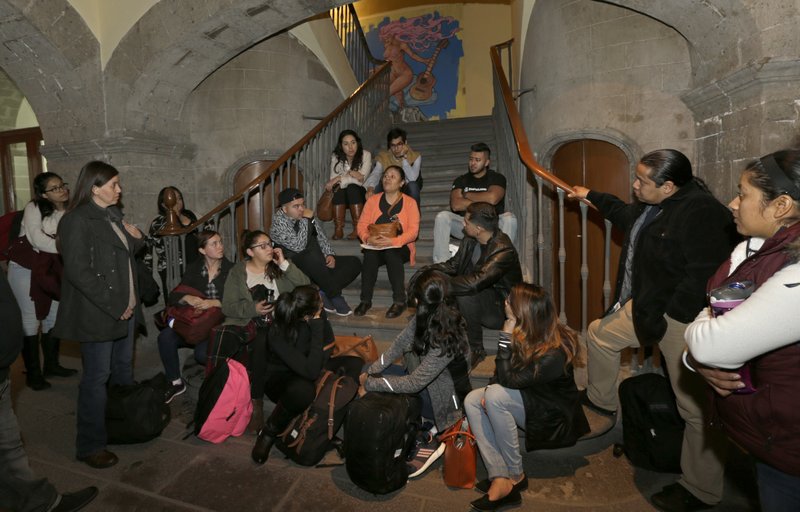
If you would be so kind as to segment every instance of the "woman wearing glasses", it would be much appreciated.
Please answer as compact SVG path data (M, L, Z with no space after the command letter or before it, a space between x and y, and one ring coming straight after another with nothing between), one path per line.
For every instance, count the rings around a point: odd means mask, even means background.
M259 319L256 325L261 325L251 346L253 351L249 360L251 379L251 397L254 406L253 415L247 430L257 432L263 424L263 400L266 377L267 352L266 339L267 323L260 320L271 316L274 309L274 302L281 293L293 291L296 286L311 284L309 280L298 268L285 258L281 249L273 247L273 243L267 234L261 230L243 232L240 246L243 260L232 267L225 283L222 305L222 311L226 318L224 325L244 327L255 319ZM271 295L273 299L255 299L252 290L260 285L267 289L267 298Z
M35 177L33 183L34 199L25 206L19 238L9 252L10 258L8 278L21 310L25 335L22 353L26 370L26 385L35 390L47 389L51 386L44 378L50 376L64 377L74 375L78 370L64 368L59 363L59 340L49 333L55 323L60 296L62 265L56 244L56 234L59 223L64 214L69 198L69 188L56 173L41 173ZM40 326L42 351L44 356L44 367L42 371L39 354Z

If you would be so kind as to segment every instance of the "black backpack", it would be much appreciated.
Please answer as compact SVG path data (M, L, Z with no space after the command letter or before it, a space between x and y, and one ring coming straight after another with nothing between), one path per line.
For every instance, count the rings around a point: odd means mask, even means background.
M315 399L303 413L292 419L287 427L275 440L275 446L289 458L298 464L305 466L314 466L320 462L328 451L334 447L334 439L345 418L348 406L356 396L359 387L353 378L336 374L326 370L317 381Z
M624 380L619 386L619 396L623 425L623 450L633 465L645 469L662 472L681 473L680 461L684 429L684 420L680 417L676 404L676 400L668 379L658 374L646 373Z
M162 372L150 379L133 385L117 385L109 386L106 410L106 420L107 440L108 444L131 444L142 443L158 437L170 421L171 415L169 406L163 402L167 386L167 380Z
M345 424L345 436L344 445L346 470L352 482L362 489L375 494L386 494L401 488L405 485L408 479L407 457L414 445L420 425L421 399L415 395L380 393L372 392L355 401L350 407Z

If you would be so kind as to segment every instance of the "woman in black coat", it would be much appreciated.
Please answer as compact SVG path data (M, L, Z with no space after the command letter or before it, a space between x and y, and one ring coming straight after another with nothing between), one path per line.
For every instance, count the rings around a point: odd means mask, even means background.
M485 388L472 391L465 400L465 409L490 479L478 483L475 488L487 494L470 505L478 511L490 511L521 503L520 491L527 488L527 478L523 470L517 431L517 425L525 427L526 450L570 446L589 430L573 377L572 360L577 350L577 338L574 332L558 322L554 305L548 293L541 286L519 283L513 287L505 305L506 320L500 333L494 382Z
M74 201L59 224L58 237L64 262L61 302L54 330L59 338L80 341L83 369L78 398L76 455L78 459L95 468L107 468L117 463L117 456L106 449L105 411L107 398L106 387L107 383L125 385L133 383L132 359L134 330L137 324L144 324L136 287L137 278L134 255L143 243L143 234L138 228L124 221L122 213L117 205L122 191L118 171L107 163L92 160L82 168L78 179Z

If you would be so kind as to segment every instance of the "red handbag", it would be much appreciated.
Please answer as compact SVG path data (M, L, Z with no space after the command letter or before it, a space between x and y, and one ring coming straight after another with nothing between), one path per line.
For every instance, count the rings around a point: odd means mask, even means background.
M477 447L475 438L463 417L439 436L439 440L445 443L443 474L445 484L450 487L470 489L475 486L477 463Z
M220 307L214 307L204 310L197 309L190 305L179 305L167 307L167 322L170 327L183 338L186 343L195 345L211 337L211 329L225 321ZM204 294L193 288L183 285L178 285L172 292L182 293L205 298Z

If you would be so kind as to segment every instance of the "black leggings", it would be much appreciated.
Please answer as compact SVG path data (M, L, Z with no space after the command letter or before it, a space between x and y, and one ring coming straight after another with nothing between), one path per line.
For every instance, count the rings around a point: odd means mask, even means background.
M268 398L275 403L281 405L292 417L304 411L314 400L316 389L316 382L299 376L291 371L274 372L267 378L265 391ZM357 382L364 363L361 358L352 356L343 356L329 359L324 365L324 369L334 372L341 371L343 375L349 376Z
M351 184L344 188L340 188L334 193L332 201L334 205L339 205L343 204L347 205L362 204L366 203L366 192L363 186L355 184Z

